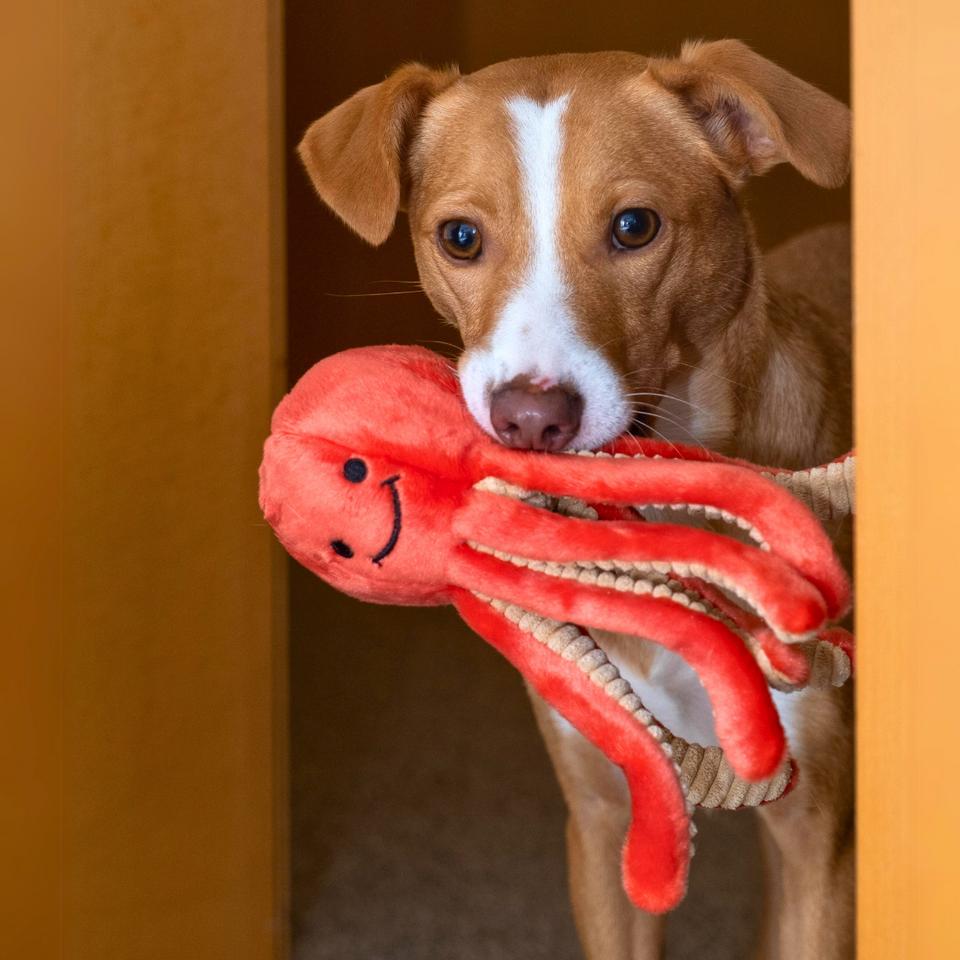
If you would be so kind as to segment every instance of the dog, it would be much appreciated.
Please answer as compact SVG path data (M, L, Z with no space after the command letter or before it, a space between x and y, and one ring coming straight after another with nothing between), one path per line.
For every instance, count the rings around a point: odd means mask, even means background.
M539 450L597 447L628 429L771 465L796 468L823 463L851 448L848 238L842 230L825 229L795 241L763 261L739 195L747 179L785 161L817 186L839 187L851 166L849 108L734 40L687 43L677 58L650 58L622 51L507 60L468 75L411 63L353 96L309 126L298 151L320 198L355 232L374 245L389 237L399 211L407 211L422 288L441 315L459 329L464 345L458 368L466 404L480 427L509 447ZM776 696L784 726L803 773L793 793L759 812L768 879L761 957L780 960L837 960L854 955L854 838L852 701L849 688ZM568 806L568 864L574 916L587 960L648 960L663 955L663 920L632 908L620 886L619 861L630 808L622 774L565 721L534 696L535 712ZM675 656L636 638L604 636L604 645L650 709L679 736L705 744L716 743L708 702L697 680Z

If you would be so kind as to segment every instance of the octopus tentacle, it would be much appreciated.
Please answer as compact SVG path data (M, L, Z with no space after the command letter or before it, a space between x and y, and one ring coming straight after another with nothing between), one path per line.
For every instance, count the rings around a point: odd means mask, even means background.
M678 585L691 596L697 597L711 615L725 622L736 633L741 636L752 652L769 683L778 689L793 689L806 683L809 678L810 659L807 650L809 643L787 644L777 637L760 616L730 600L724 593L713 585L695 577L681 577Z
M557 620L578 622L619 633L636 634L642 629L643 636L679 654L696 672L711 699L718 738L737 773L751 780L770 775L780 762L785 750L784 734L764 678L748 648L724 624L703 613L649 594L622 593L592 584L581 584L571 591L569 583L529 569L516 568L494 557L460 546L450 557L450 573L455 584L498 598L509 598L524 607Z
M657 845L673 829L673 838L665 850L669 857L684 845L685 838L672 790L660 814L668 821L647 837L648 822L655 812L646 808L642 823L635 812L640 796L633 785L650 781L663 782L665 769L669 768L683 795L686 816L697 806L730 810L772 802L788 791L797 775L792 761L786 758L771 776L754 783L737 776L720 747L704 747L674 735L653 716L596 642L577 626L546 618L513 604L475 594L466 594L454 600L463 618L517 666L522 667L537 692L592 740L612 761L623 767L631 788L631 802L634 813L624 852L625 885L635 905L653 911L671 908L661 887L654 887L656 899L651 898L650 882L659 883L669 872L679 902L685 882L678 863L669 864L657 878L648 876L649 859L658 855ZM611 706L633 722L633 727L616 726L616 736L608 740L600 734L609 719ZM571 682L585 688L584 677L607 696L599 697L589 691L587 704L570 695ZM482 605L486 603L514 627L513 631L489 616ZM658 756L642 738L642 733L659 746L664 756ZM690 820L686 830L691 838L697 831ZM688 856L695 852L691 843Z
M629 683L595 640L575 625L551 620L513 604L478 595L512 622L557 654L577 664L583 672L624 710L631 714L661 746L667 756L671 758L690 812L692 806L731 810L758 806L779 799L793 783L796 773L794 763L786 757L774 774L760 781L748 781L736 775L720 746L702 746L675 735L646 708ZM815 688L843 685L849 677L850 660L834 639L820 641L816 646L815 665L809 674L808 685Z
M856 457L851 454L825 465L798 471L774 471L762 470L761 474L770 478L787 489L810 508L822 522L836 521L855 514L855 487Z
M852 675L853 636L841 627L830 627L820 631L814 639L800 644L785 644L774 635L763 621L753 613L740 607L711 585L695 578L681 578L668 583L671 590L682 590L691 602L698 602L707 613L723 622L747 644L770 685L784 692L790 692L806 686L842 686Z
M631 692L616 695L625 681L605 670L605 657L591 657L598 649L591 643L579 643L580 630L567 624L538 620L537 641L531 642L531 633L512 622L485 600L463 590L453 598L461 617L522 672L536 691L572 723L626 773L630 793L632 817L623 854L624 886L634 904L651 912L662 912L677 906L685 892L690 853L689 828L686 803L674 763L647 726L638 722L630 708L639 709L639 699ZM598 683L611 692L609 696L596 696Z
M833 521L856 514L855 491L856 455L850 452L828 463L802 470L782 468L760 467L748 461L727 457L705 449L680 446L655 440L623 436L613 441L594 455L604 457L616 456L730 463L744 467L772 480L784 487L809 507L821 521Z
M473 490L466 499L454 522L454 532L462 539L496 546L502 551L529 559L562 564L584 559L615 564L624 561L643 571L695 576L729 590L752 607L787 643L805 640L823 624L826 612L819 590L773 553L764 553L728 537L691 527L629 521L594 521L566 517L484 491Z
M843 615L849 604L849 583L830 541L815 517L787 490L756 472L735 464L707 461L699 463L622 456L599 460L594 455L553 457L485 447L479 453L477 468L524 487L560 497L573 491L593 501L634 505L697 505L743 521L748 531L816 586L825 600L828 616L833 620Z
M723 591L697 577L662 574L634 568L628 571L637 582L629 585L619 576L612 586L616 589L642 589L641 580L648 582L653 596L665 597L721 620L748 645L770 686L785 692L798 689L807 684L842 686L852 675L853 636L839 626L821 630L813 641L788 645L779 640L760 617L729 599ZM599 519L597 509L581 499L573 497L551 497L539 491L530 491L495 477L487 477L475 484L473 489L486 491L565 516L594 521ZM517 565L543 570L550 566L560 576L571 579L575 571L493 550L493 555ZM583 577L582 569L610 570L619 569L604 561L596 562L577 561L573 566L581 569L576 578ZM628 508L621 508L620 516L630 516ZM474 548L490 552L489 548L473 543ZM827 466L840 468L842 461Z

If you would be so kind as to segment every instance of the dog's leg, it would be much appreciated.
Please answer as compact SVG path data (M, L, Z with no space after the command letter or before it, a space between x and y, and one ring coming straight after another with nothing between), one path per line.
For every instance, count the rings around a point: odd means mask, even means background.
M854 912L855 908L854 753L852 730L852 684L841 690L808 692L797 712L799 743L795 747L800 764L800 778L794 791L784 799L760 809L761 828L768 871L765 922L760 955L761 960L852 960L855 954Z
M536 718L547 745L568 808L567 841L569 882L575 921L587 960L659 960L663 954L664 920L633 908L623 889L621 875L621 854L630 816L629 792L621 771L531 690Z

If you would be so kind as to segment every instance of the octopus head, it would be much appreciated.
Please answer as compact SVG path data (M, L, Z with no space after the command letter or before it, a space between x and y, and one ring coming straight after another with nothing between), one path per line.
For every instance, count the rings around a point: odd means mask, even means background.
M449 522L442 524L442 491L436 491L437 481L421 470L382 456L362 454L316 437L276 433L268 439L260 472L260 500L264 515L288 551L307 568L343 592L374 603L446 603L443 544L449 539Z

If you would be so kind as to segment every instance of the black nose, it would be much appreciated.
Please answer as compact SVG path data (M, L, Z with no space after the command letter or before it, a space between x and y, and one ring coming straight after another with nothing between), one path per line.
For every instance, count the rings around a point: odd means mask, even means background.
M511 448L556 452L568 447L579 429L584 403L579 394L569 388L558 386L543 390L524 378L518 378L494 391L491 397L490 413L492 426L502 443Z

